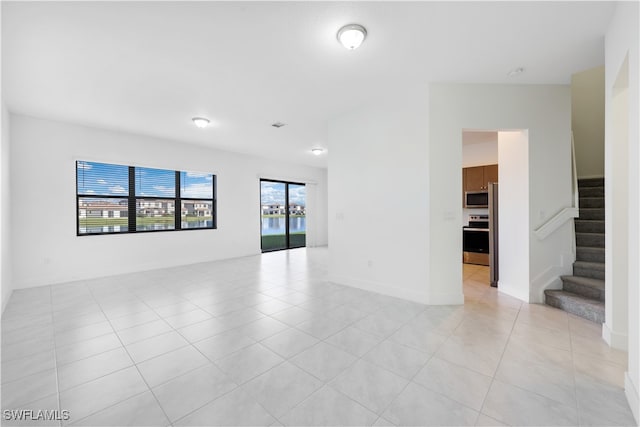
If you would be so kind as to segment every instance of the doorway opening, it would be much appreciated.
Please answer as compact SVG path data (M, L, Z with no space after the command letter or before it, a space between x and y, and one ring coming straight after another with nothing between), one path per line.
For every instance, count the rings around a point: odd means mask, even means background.
M468 296L478 293L483 294L490 286L494 286L511 295L520 298L526 298L524 291L512 285L516 283L529 283L529 248L528 244L529 222L528 137L527 130L464 130L462 132L462 184L463 284L463 292ZM484 239L477 238L482 233Z
M266 252L304 247L306 246L306 201L307 197L305 184L292 182L260 179L261 207L261 252Z
M491 283L490 270L491 261L490 256L494 254L490 249L491 244L490 215L492 221L495 213L490 211L489 190L493 190L492 184L498 182L498 131L480 130L463 130L462 135L462 243L463 281L479 285L481 290Z

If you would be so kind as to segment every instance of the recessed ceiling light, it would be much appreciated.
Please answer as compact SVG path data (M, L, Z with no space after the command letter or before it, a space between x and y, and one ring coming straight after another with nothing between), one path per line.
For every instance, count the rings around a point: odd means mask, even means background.
M322 148L314 148L310 151L315 155L317 156L321 155L324 151L324 149Z
M338 41L346 48L350 50L356 49L362 44L366 37L367 33L366 29L362 25L356 24L350 24L343 27L338 31L337 36Z
M193 118L192 119L193 123L199 128L204 128L208 126L210 122L210 120L202 117L195 117Z
M518 67L509 71L508 74L509 77L515 77L521 74L525 71L523 67Z
M272 126L276 128L280 128L286 125L285 124L285 123L280 122L276 122L271 125Z

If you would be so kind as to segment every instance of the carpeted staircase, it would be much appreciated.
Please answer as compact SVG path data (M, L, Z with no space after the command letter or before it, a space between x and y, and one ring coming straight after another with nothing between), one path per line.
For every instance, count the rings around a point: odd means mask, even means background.
M563 290L545 290L546 304L553 306L587 319L599 323L603 323L605 319L605 235L604 182L603 177L593 179L582 179L578 181L580 208L579 217L575 221L576 243L576 260L573 266L573 275L561 277L563 284Z

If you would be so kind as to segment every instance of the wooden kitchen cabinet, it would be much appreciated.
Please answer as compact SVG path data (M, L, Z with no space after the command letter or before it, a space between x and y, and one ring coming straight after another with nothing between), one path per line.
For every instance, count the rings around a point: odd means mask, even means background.
M497 183L498 181L498 166L499 165L496 164L492 165L488 165L484 167L484 175L485 189L488 189L488 184L491 183Z
M498 164L489 165L465 168L463 170L463 192L476 191L484 191L488 189L488 184L492 182L498 182Z

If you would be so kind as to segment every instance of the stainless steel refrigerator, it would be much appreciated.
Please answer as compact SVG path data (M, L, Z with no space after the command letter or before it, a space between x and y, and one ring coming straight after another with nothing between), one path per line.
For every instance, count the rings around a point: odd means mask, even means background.
M498 226L499 222L498 209L498 183L489 183L488 189L489 201L489 254L490 276L490 283L492 287L497 287L499 279L499 248L498 239L499 233Z

